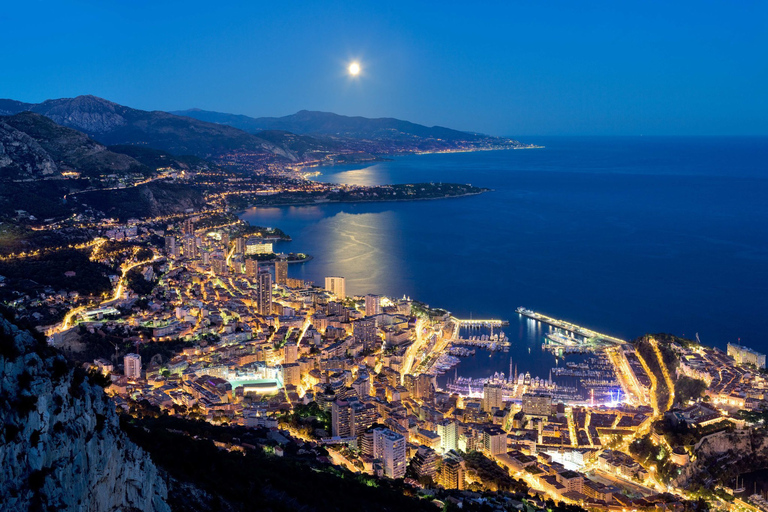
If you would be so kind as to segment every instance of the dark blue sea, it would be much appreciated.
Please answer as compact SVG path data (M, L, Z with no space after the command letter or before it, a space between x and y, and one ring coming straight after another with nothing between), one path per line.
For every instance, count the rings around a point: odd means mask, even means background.
M321 168L319 180L337 183L371 184L433 182L456 182L491 188L492 192L470 197L443 200L252 209L241 215L253 224L280 227L294 238L277 250L311 253L316 259L302 265L291 265L288 275L321 283L326 275L344 275L348 294L378 293L394 296L406 295L449 310L459 317L490 317L508 319L517 347L504 357L495 355L493 365L478 365L471 377L490 371L508 371L508 358L528 361L542 378L554 358L540 354L540 339L514 311L519 305L630 340L645 333L667 332L690 338L698 334L703 343L724 348L727 342L738 340L763 352L768 351L768 138L680 138L646 137L587 138L521 137L522 141L547 146L541 149L405 156L372 165ZM472 364L461 364L459 374Z

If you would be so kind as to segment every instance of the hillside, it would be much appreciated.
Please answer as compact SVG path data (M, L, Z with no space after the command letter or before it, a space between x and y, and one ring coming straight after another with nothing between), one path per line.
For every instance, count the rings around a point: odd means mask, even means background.
M170 167L176 169L195 169L206 168L211 165L205 160L192 155L174 155L168 152L143 146L133 145L113 145L108 147L110 151L127 155L135 159L142 164L152 169Z
M167 503L167 487L158 470L145 452L130 441L120 428L114 405L89 375L81 368L73 368L43 340L38 340L0 316L0 381L2 385L2 398L0 402L0 511L40 510L66 510L77 511L116 510L171 511Z
M135 159L127 155L113 152L76 130L60 126L47 117L30 112L22 112L2 119L5 124L27 135L36 142L36 145L27 144L32 151L37 151L38 147L44 151L53 162L55 167L50 166L44 159L37 168L29 166L30 177L38 178L42 175L55 174L67 171L77 171L85 176L98 176L108 174L145 173L149 170ZM0 141L7 150L9 146Z
M430 127L393 118L367 118L359 116L350 117L327 112L311 111L303 110L289 116L253 118L246 116L192 109L185 111L178 111L173 113L203 120L232 126L251 132L262 130L282 130L298 134L311 134L366 139L407 140L417 138L425 139L429 138L447 141L477 141L496 138L474 133L460 131L438 126Z
M76 171L85 176L95 177L107 174L146 173L149 169L130 156L113 152L78 131L58 125L46 117L30 112L24 112L6 117L0 117L0 179L35 179L60 177L63 172Z
M186 184L158 181L138 186L116 190L111 190L106 193L97 190L93 191L88 191L78 194L78 200L110 217L118 218L122 221L132 218L151 217L181 213L189 209L200 209L206 205L204 195L198 187L190 186Z
M0 100L0 110L13 114L27 110L46 116L58 124L81 131L103 144L110 145L128 144L133 145L142 145L180 155L193 155L203 158L222 155L235 151L249 151L289 161L296 161L296 155L263 139L235 128L182 117L159 111L145 111L127 107L93 96L88 95L69 98L48 100L38 104L28 104L11 100Z
M403 495L403 484L352 473L319 460L328 455L325 449L291 443L285 447L285 458L272 455L275 443L268 430L213 426L204 422L168 416L150 407L133 403L132 414L118 417L114 404L99 385L104 378L69 364L59 352L13 324L0 314L0 378L3 384L0 417L0 511L35 510L168 512L172 511L265 510L345 511L366 510L385 512L399 510L428 511L436 509L430 501ZM236 445L240 449L229 451L220 447Z

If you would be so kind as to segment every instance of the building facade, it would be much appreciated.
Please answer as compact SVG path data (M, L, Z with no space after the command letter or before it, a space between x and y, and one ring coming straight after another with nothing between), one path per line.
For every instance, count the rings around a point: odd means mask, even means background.
M259 314L263 316L268 316L272 314L272 277L268 270L262 270L258 272L257 279L257 291L256 289L258 310Z
M275 269L275 281L277 285L286 285L288 280L287 276L288 262L284 259L279 259L274 263Z
M406 470L406 440L404 436L389 429L385 428L378 428L373 431L374 436L373 443L373 458L381 460L383 467L384 476L393 479L404 478Z
M345 277L331 276L333 277L325 277L325 288L326 290L340 299L346 299L345 284Z
M727 343L727 354L733 358L740 365L746 364L753 365L758 368L766 368L766 355L757 352L751 349L738 344Z
M552 409L552 395L543 394L525 393L522 397L522 410L525 415L540 416L550 416Z
M483 388L483 410L488 413L492 413L494 409L503 409L502 385L498 384L486 383Z
M141 361L141 357L139 354L131 353L124 357L124 375L130 379L141 379L141 369L142 365Z

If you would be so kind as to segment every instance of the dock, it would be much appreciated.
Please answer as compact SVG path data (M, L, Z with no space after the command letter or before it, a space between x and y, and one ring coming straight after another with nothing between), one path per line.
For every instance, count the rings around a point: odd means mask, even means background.
M508 326L509 322L505 320L491 319L456 319L461 327L495 327Z
M526 317L552 326L562 330L582 337L586 340L602 341L620 345L627 343L627 341L610 335L600 333L592 330L566 321L553 318L519 306L516 311L519 314Z

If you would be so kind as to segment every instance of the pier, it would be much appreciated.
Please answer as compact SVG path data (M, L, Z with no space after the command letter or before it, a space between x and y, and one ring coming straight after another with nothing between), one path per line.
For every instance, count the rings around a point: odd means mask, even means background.
M495 327L508 326L509 322L504 320L492 319L470 319L468 320L456 319L461 327Z
M526 317L552 326L562 330L582 337L586 340L597 341L603 341L612 343L618 345L626 344L626 341L609 335L603 334L581 326L562 320L552 318L522 307L516 309L517 313Z

